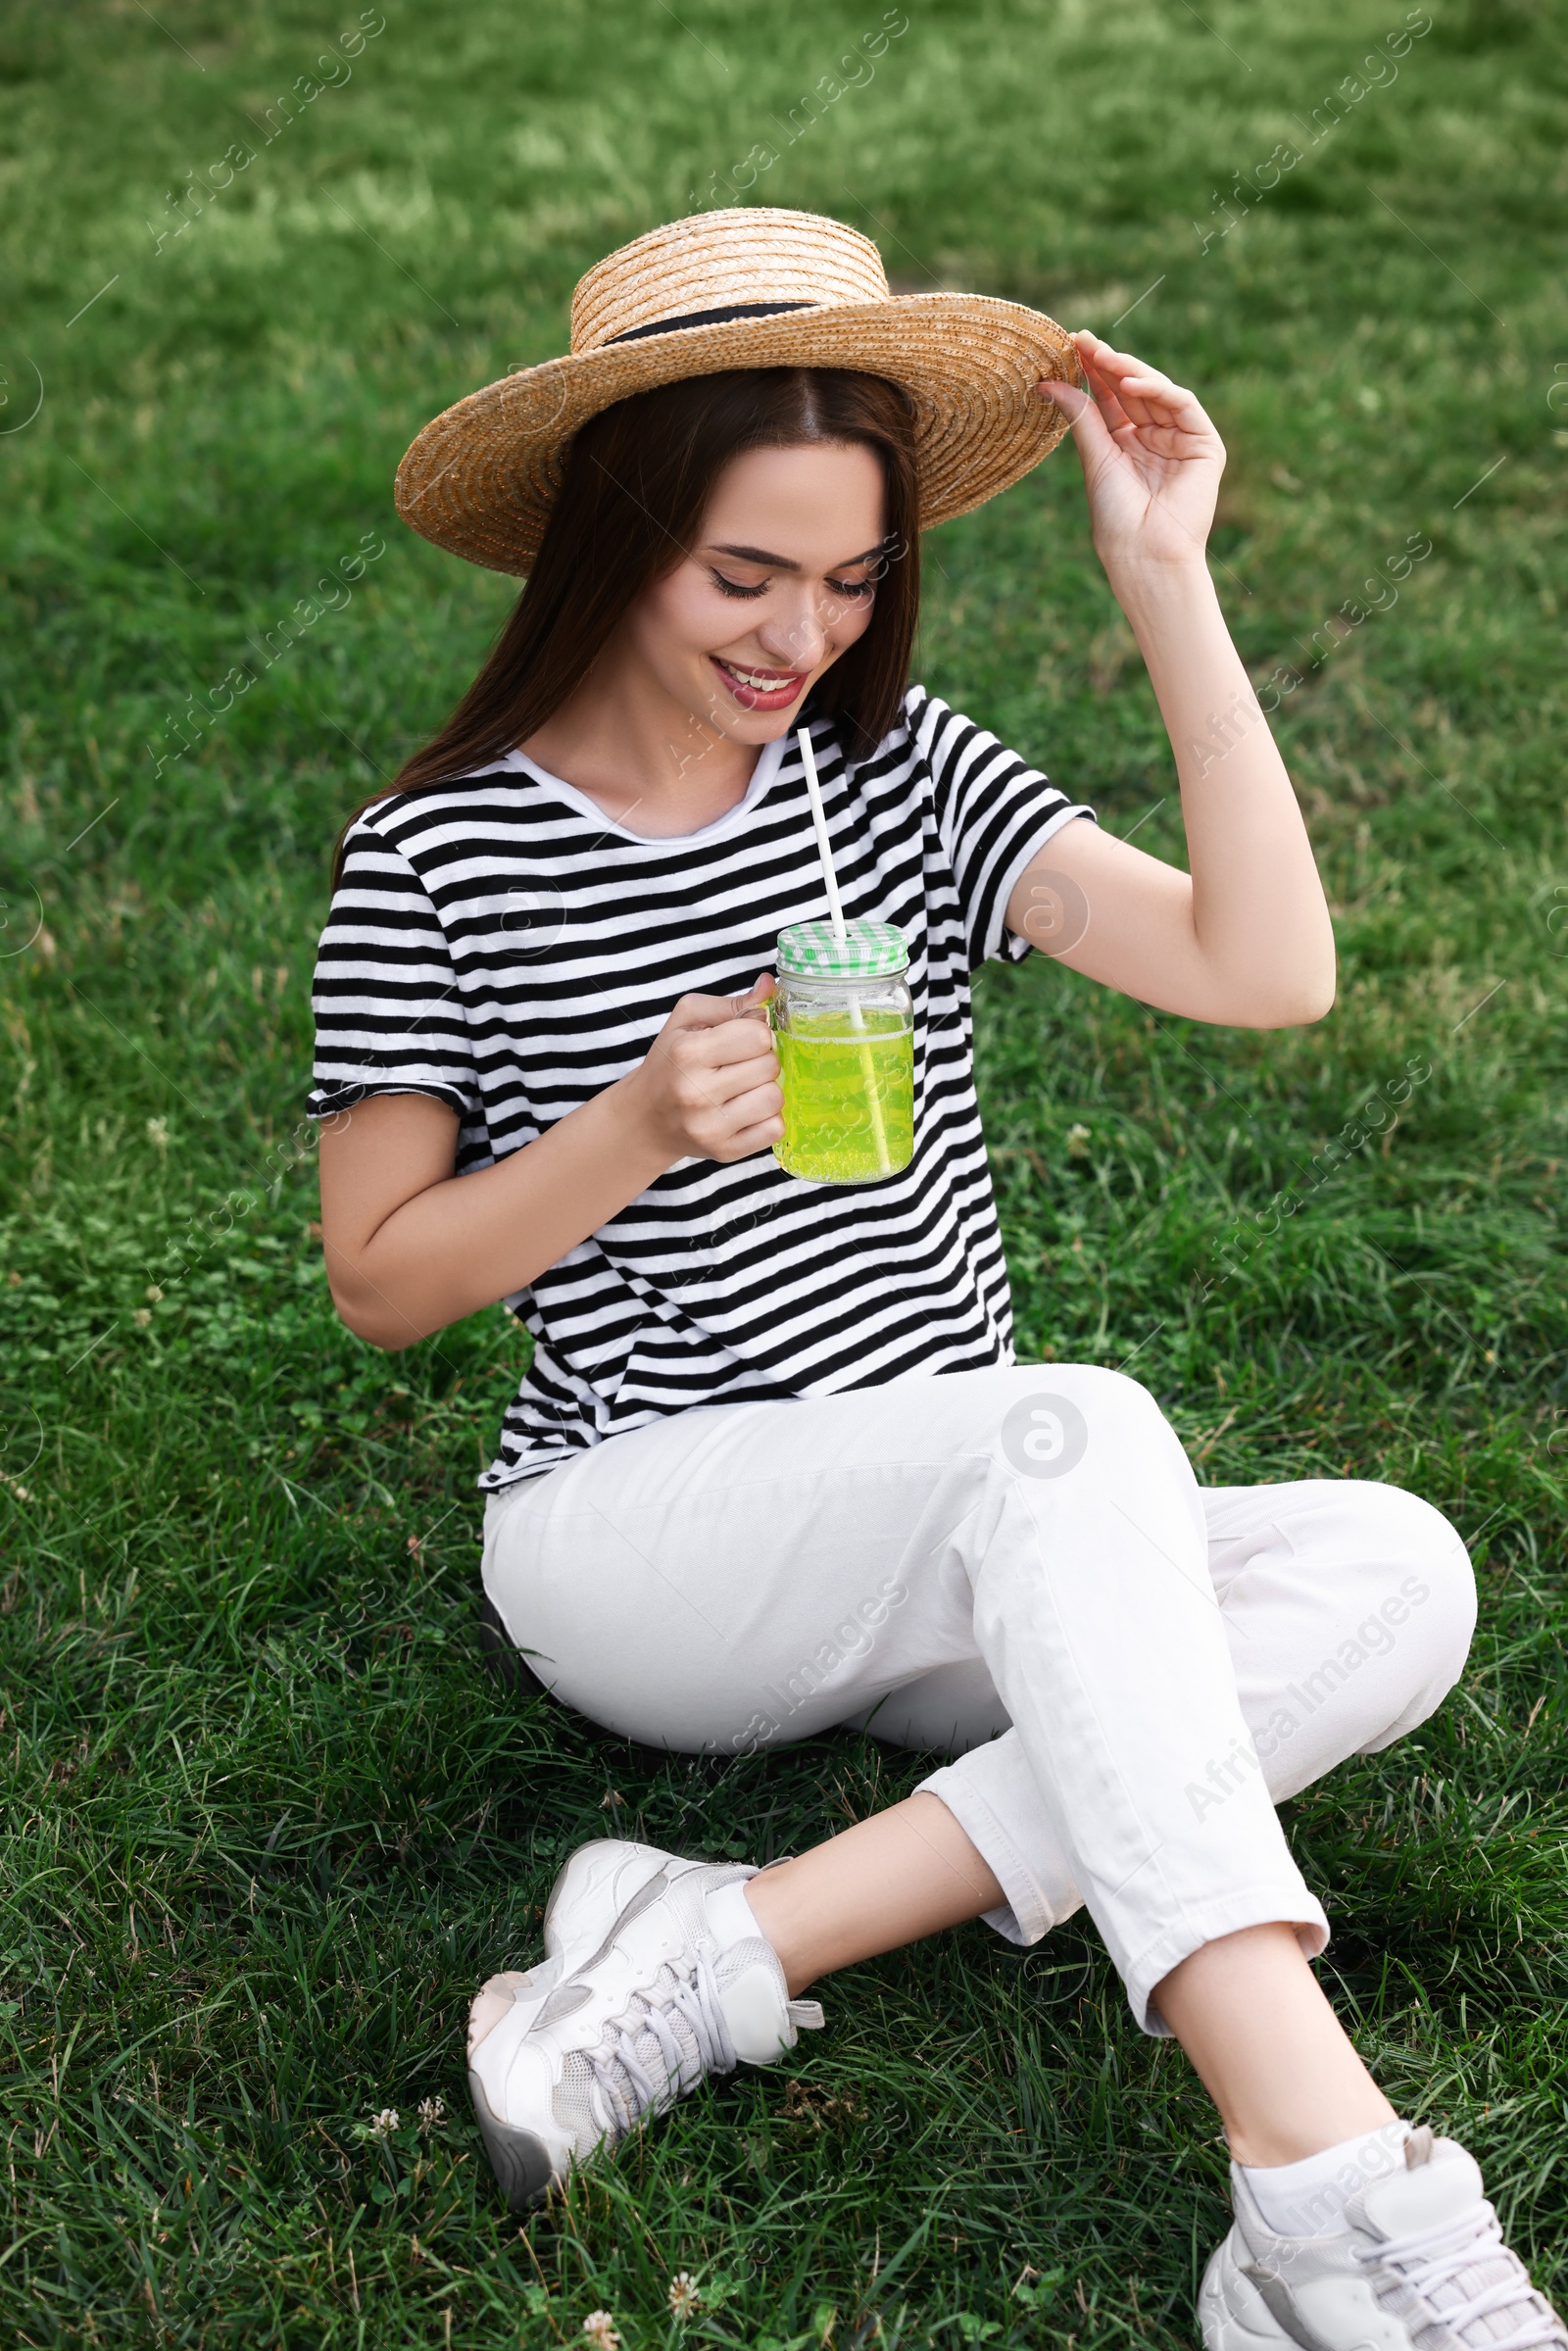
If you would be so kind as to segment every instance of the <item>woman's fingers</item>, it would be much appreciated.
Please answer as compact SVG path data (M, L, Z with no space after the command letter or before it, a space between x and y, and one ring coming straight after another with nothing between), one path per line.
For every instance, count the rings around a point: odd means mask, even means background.
M775 1078L772 1082L755 1086L743 1094L732 1098L726 1105L737 1137L750 1133L760 1124L765 1125L779 1118L782 1110L782 1091Z
M1081 357L1087 371L1092 369L1109 380L1118 382L1125 378L1147 378L1167 384L1171 381L1157 369L1140 361L1135 355L1119 351L1104 340L1083 331L1077 339Z
M1194 393L1176 383L1159 370L1091 335L1081 334L1077 339L1086 373L1119 402L1130 422L1159 430L1218 441L1212 424Z
M1119 380L1100 364L1094 338L1078 337L1080 362L1098 410L1108 430L1113 433L1125 427L1132 420L1121 402Z
M1124 422L1119 426L1103 413L1103 407L1093 394L1050 380L1043 380L1037 387L1038 394L1051 398L1066 412L1080 459L1087 470L1098 469L1107 459L1114 458L1117 432L1131 429Z
M1140 390L1158 388L1175 395L1179 389L1162 371L1130 353L1121 351L1102 339L1083 332L1078 338L1080 357L1087 372L1119 391L1136 386Z
M1151 465L1179 465L1191 457L1221 453L1216 439L1198 437L1181 421L1160 413L1141 411L1129 416L1119 401L1100 401L1067 387L1067 397L1060 397L1063 387L1044 382L1038 388L1067 410L1081 459L1098 468L1117 457L1143 471Z
M1093 413L1108 437L1125 451L1138 444L1163 455L1178 455L1177 439L1188 423L1166 392L1163 379L1101 367L1091 355L1085 354L1085 372L1090 388L1087 394L1071 387L1043 384L1039 387L1067 410L1076 429L1083 418Z
M774 1056L771 1031L760 1018L750 1017L735 1020L724 1026L706 1030L686 1049L699 1063L715 1068L746 1064L756 1059L771 1060Z

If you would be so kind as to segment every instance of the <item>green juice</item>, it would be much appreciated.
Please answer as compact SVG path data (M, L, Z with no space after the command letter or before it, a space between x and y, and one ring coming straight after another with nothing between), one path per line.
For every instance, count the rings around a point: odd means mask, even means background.
M782 1075L784 1136L773 1146L776 1158L789 1173L813 1181L845 1183L872 1181L903 1169L912 1157L912 1035L906 1018L897 1012L867 1008L858 1030L847 1010L796 1013L774 1036Z

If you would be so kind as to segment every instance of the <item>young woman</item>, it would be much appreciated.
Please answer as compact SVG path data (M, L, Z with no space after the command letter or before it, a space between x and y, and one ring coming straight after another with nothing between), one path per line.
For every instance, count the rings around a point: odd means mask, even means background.
M440 735L347 828L316 983L322 1218L331 1293L351 1329L392 1349L503 1299L536 1341L489 1473L483 1582L498 1622L549 1690L618 1735L682 1750L746 1752L845 1722L948 1757L906 1801L761 1873L608 1841L575 1854L554 1888L539 1966L491 1978L472 2006L469 2079L493 2165L516 2208L713 2072L780 2057L821 2013L799 1994L828 1972L976 1916L1021 1943L1087 1904L1146 2031L1180 2040L1220 2111L1232 2150L1236 2224L1205 2273L1200 2321L1209 2345L1519 2350L1568 2338L1504 2244L1469 2154L1394 2115L1310 1971L1329 1930L1282 1837L1274 1801L1425 1720L1462 1669L1476 1602L1464 1546L1434 1508L1395 1488L1343 1481L1200 1491L1168 1422L1139 1384L1102 1368L1012 1364L1006 1284L972 1084L968 976L1044 944L1074 969L1183 1017L1264 1028L1319 1019L1334 997L1331 924L1290 783L1225 627L1203 560L1224 452L1197 399L1130 357L1016 306L955 294L892 299L872 246L817 217L748 209L685 220L610 256L577 288L570 357L492 384L428 426L399 471L399 511L436 543L529 581L488 663ZM1115 840L1032 766L907 678L921 528L979 503L1036 464L1070 423L1084 465L1096 549L1146 659L1180 774L1191 875ZM903 931L915 1008L915 1154L877 1183L807 1184L775 1158L782 1096L766 1007L777 935L826 906L797 730L808 728L846 912Z

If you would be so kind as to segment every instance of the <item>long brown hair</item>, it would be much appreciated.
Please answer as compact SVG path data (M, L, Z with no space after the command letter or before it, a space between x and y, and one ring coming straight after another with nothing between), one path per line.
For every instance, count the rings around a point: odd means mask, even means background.
M340 873L346 833L364 809L390 796L453 780L495 762L544 724L581 685L636 598L686 557L722 468L746 450L824 443L866 445L879 457L884 480L886 536L870 621L864 633L817 682L807 705L810 714L837 718L851 759L867 755L893 724L906 682L918 612L918 491L911 405L901 387L882 377L837 369L784 368L725 371L672 382L618 402L589 420L576 435L532 573L483 667L438 733L350 817L337 843L333 886Z

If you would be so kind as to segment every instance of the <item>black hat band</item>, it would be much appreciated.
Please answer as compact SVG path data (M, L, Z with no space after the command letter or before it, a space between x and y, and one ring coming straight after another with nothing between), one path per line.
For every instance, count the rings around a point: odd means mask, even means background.
M604 348L627 341L715 323L815 308L819 306L804 301L750 303L722 306L700 312L657 320L631 329L609 339Z

